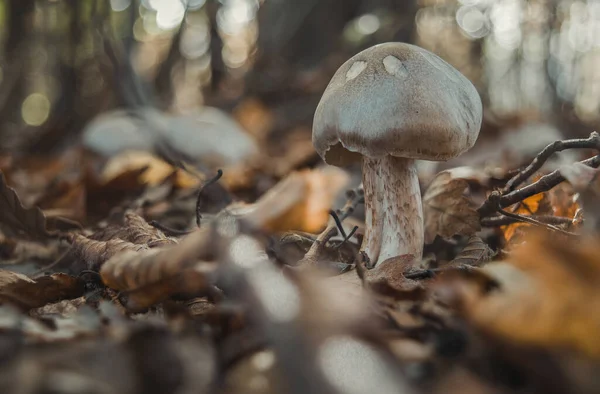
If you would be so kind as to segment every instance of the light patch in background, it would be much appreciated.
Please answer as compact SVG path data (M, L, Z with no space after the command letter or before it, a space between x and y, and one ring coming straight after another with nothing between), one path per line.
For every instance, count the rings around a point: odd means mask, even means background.
M463 31L471 38L481 38L489 34L489 26L488 19L480 9L476 7L466 6L461 6L456 13L456 21Z
M113 11L118 12L126 10L131 4L131 0L110 0L110 4Z
M258 27L256 19L256 14L259 8L259 4L257 0L222 0L223 4L217 13L217 18L218 30L224 44L222 52L222 57L226 66L231 69L238 69L249 64L250 55L254 49L258 35Z
M359 17L356 21L356 30L363 35L370 35L374 33L379 29L381 25L380 20L376 15L372 14L366 14Z
M281 272L271 265L268 260L264 260L262 264L249 270L247 277L253 289L269 318L278 323L286 323L294 320L300 313L301 302L298 290Z
M226 0L223 3L217 14L217 22L221 31L225 33L225 34L234 35L238 33L253 20L254 20L259 6L256 0Z
M200 24L188 24L182 35L180 43L180 50L183 56L188 59L196 59L200 57L208 51L210 42L210 34L208 25L205 23Z
M386 394L409 393L398 386L398 380L394 378L383 358L375 349L363 342L349 336L338 336L327 339L319 349L318 362L327 380L340 392L348 394L362 394L372 392L376 387L377 394Z
M41 93L33 93L26 98L22 103L21 112L23 120L25 123L31 126L40 126L48 119L50 112L51 104L47 96Z
M206 0L188 0L187 3L187 9L190 10L195 10L199 9L205 4Z
M276 357L272 350L266 350L258 352L253 356L251 361L253 366L259 371L266 371L270 369L275 365Z

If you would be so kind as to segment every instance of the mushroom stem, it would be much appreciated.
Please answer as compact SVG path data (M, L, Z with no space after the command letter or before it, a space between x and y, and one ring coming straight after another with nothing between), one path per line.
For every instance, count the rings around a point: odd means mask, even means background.
M373 267L388 259L406 254L412 254L417 259L421 259L424 240L423 218L421 196L418 178L414 160L399 157L387 156L380 158L372 158L365 156L363 160L363 184L365 196L366 233L363 241L362 248L371 261Z

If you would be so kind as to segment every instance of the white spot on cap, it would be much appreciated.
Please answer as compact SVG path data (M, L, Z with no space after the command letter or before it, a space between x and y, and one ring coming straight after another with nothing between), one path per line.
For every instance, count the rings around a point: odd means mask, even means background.
M366 62L362 61L356 61L350 68L347 72L346 75L346 80L348 81L354 79L366 68L367 64Z
M405 67L399 59L393 56L389 55L383 59L383 63L386 70L390 75L394 76L399 79L403 79L407 77L408 73Z

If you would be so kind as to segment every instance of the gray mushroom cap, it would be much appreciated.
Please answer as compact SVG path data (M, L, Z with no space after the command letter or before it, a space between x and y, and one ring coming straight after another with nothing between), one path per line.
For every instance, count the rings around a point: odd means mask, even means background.
M375 158L389 155L423 160L444 161L459 155L472 147L478 136L482 119L482 103L477 91L471 82L453 67L436 55L420 47L403 43L386 43L374 46L359 53L344 63L335 74L327 87L315 112L312 139L318 153L328 164L343 165L358 159L359 154Z

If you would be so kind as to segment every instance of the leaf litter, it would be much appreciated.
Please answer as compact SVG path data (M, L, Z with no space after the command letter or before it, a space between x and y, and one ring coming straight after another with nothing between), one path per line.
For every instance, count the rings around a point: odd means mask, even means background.
M24 206L17 192L1 177L2 210L1 219L3 268L0 272L0 359L4 366L0 374L1 392L177 392L235 392L342 393L349 387L394 387L400 392L461 392L465 387L483 392L548 392L549 385L543 376L554 376L557 388L567 387L574 392L593 393L599 387L581 371L597 372L600 364L598 284L600 280L597 222L599 214L595 161L588 159L546 174L534 174L537 164L522 163L525 169L505 168L503 174L517 174L508 187L480 170L467 167L442 171L433 178L423 196L427 251L422 262L407 254L384 262L374 271L360 249L364 231L361 187L351 183L352 171L310 165L309 143L301 143L297 152L281 156L274 171L259 161L241 172L225 169L222 181L211 168L193 174L151 155L123 153L112 160L86 163L74 184L64 183L57 198L42 193L32 200L44 202L44 209ZM259 136L269 117L251 105L240 113ZM86 202L78 208L80 225L67 225L68 208L79 192ZM583 145L580 140L556 145L564 147ZM49 215L64 225L48 226ZM543 160L553 152L547 148L540 153Z

